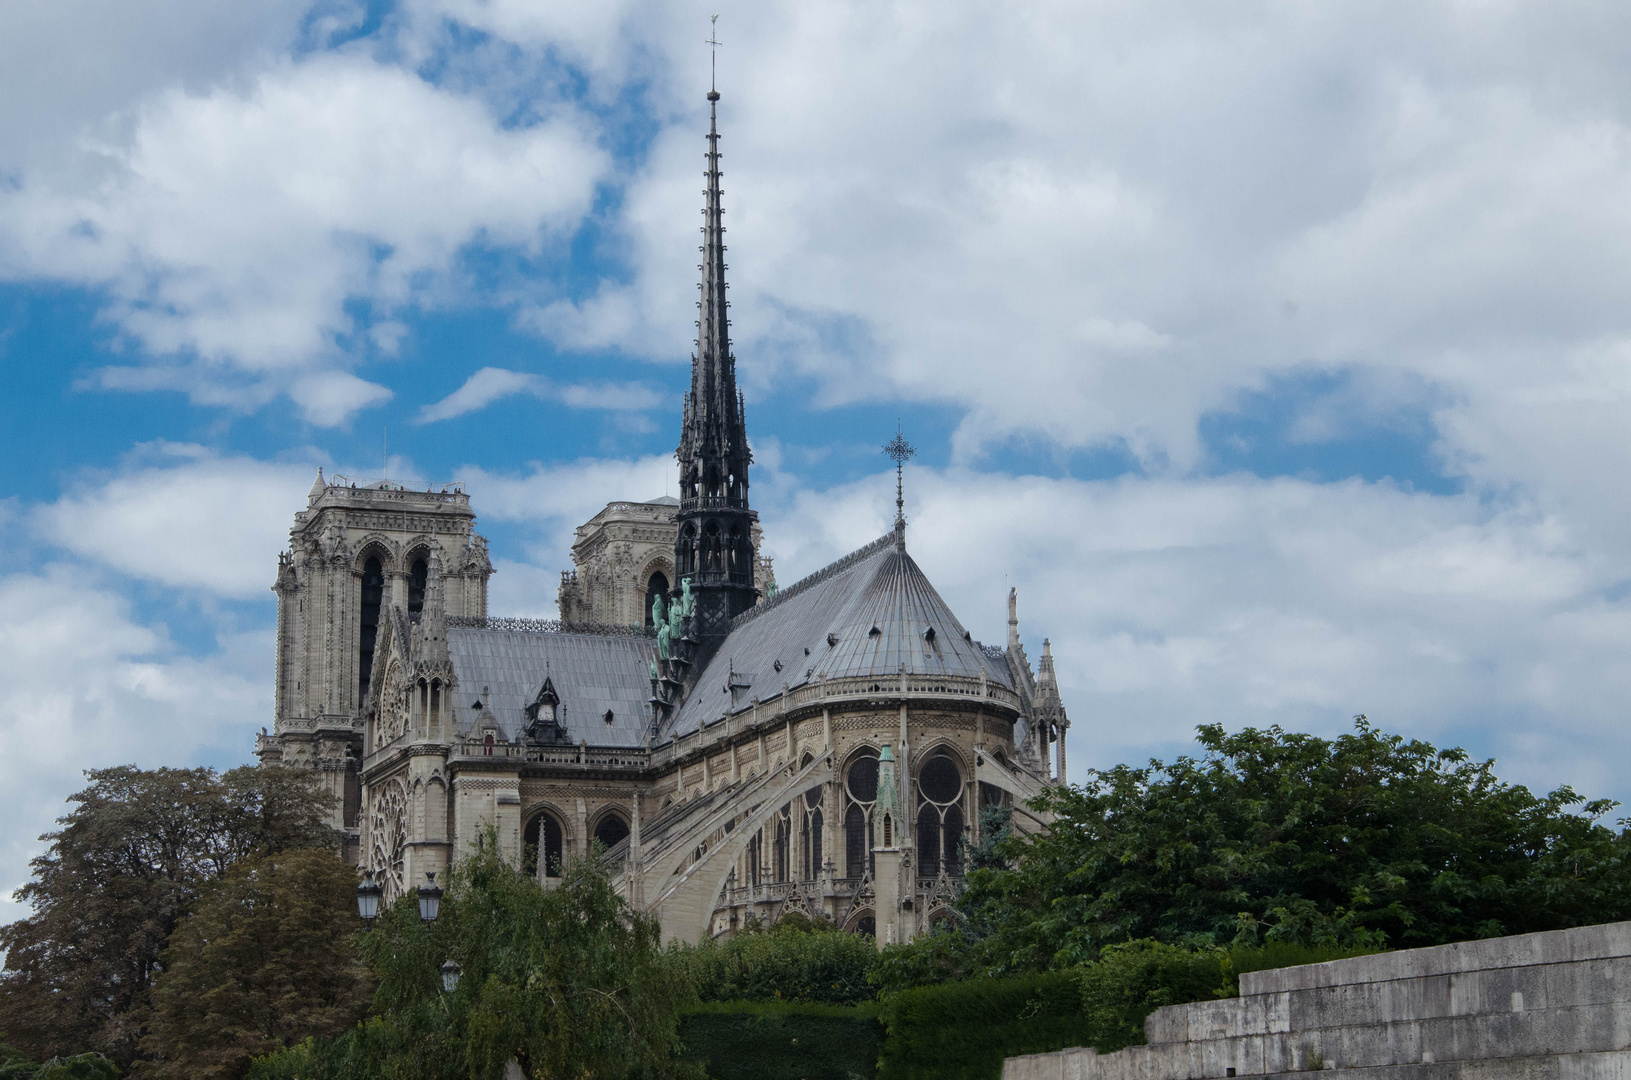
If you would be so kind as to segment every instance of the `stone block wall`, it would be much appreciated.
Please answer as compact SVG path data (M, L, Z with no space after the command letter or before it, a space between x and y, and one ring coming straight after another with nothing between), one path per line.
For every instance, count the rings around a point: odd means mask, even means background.
M1631 923L1618 923L1404 951L1242 975L1239 998L1161 1008L1146 1020L1147 1044L1103 1056L1088 1048L1011 1058L1004 1065L1003 1080L1218 1080L1332 1070L1343 1080L1631 1080Z

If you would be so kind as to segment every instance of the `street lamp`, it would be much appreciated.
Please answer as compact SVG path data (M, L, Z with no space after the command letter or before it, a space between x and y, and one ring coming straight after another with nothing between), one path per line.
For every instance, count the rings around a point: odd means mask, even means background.
M435 884L435 877L434 872L426 872L427 884L420 886L418 892L421 919L426 922L437 920L440 902L443 895L443 890Z
M364 870L364 882L356 888L356 897L359 916L364 920L370 922L377 917L383 889L375 880L372 870Z
M461 966L452 959L448 959L440 968L443 987L446 992L451 993L455 991L462 972Z

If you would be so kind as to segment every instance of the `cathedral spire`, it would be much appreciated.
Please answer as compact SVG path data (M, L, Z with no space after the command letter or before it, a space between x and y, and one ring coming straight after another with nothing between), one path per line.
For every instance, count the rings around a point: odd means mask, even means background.
M690 390L685 399L682 433L676 453L680 470L679 536L676 542L676 568L679 579L690 577L697 594L695 633L703 644L723 638L731 618L754 604L752 528L755 517L748 504L748 469L752 459L746 436L743 398L737 387L729 329L717 106L720 96L716 89L709 89L710 125L707 140L697 331Z

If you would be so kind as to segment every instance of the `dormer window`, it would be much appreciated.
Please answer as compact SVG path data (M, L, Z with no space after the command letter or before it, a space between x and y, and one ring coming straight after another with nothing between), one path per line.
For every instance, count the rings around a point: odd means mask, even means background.
M875 625L868 631L868 636L875 639L881 636L881 629Z
M539 738L545 734L559 729L559 711L560 700L551 680L548 676L532 702L525 707L526 731L530 737Z
M838 642L838 636L834 633L829 633L827 636L827 644L831 647L835 646Z
M603 719L605 724L609 726L613 725L614 721L614 711L609 709L604 714Z

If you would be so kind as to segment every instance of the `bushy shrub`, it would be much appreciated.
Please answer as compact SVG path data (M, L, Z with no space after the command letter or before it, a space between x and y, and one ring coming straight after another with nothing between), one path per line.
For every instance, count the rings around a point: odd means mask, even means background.
M99 1053L90 1053L54 1058L39 1065L0 1044L0 1080L118 1080L121 1073L114 1063Z
M765 1002L721 1002L699 1006L682 1016L680 1026L683 1058L703 1064L711 1080L873 1080L883 1040L876 1002L853 1007Z
M700 1001L779 1001L797 1003L847 1005L872 999L874 991L868 979L879 958L872 938L838 931L809 920L790 922L784 919L767 932L745 933L725 941L707 941L697 946L675 946L670 953L671 961L695 989Z
M1226 949L1176 946L1147 939L1104 948L1099 960L1077 969L1083 1009L1092 1040L1089 1044L1104 1053L1145 1042L1145 1020L1155 1009L1165 1006L1238 995L1238 976L1243 973L1320 962L1377 952L1376 948L1302 945L1284 941Z

